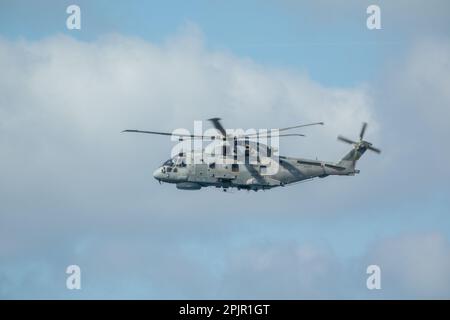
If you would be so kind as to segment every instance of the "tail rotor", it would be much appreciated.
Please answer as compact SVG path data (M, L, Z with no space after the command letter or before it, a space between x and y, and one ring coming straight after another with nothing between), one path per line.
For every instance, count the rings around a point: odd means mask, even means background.
M353 145L353 149L339 162L342 164L346 164L354 169L356 161L360 158L365 151L368 150L372 151L376 153L381 153L381 150L373 146L370 142L363 140L367 127L367 122L363 122L361 130L359 136L359 141L355 141L351 139L339 135L337 139L345 143Z
M346 143L354 145L356 150L359 147L363 146L367 149L377 153L381 153L381 150L377 148L372 146L372 143L363 140L364 135L367 128L367 123L363 122L359 137L359 141L357 142L347 138L340 135L338 136L338 140L339 140Z

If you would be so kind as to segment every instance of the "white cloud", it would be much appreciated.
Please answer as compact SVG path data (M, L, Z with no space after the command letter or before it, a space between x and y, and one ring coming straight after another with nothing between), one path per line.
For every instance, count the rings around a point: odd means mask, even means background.
M441 164L450 156L450 150L443 146L447 145L450 128L447 120L450 116L450 95L448 89L450 85L450 43L448 38L431 38L418 40L413 44L403 58L387 63L385 70L380 76L380 83L374 87L374 99L382 112L378 112L378 119L383 125L384 131L383 148L384 154L380 160L385 161L386 165L383 175L378 176L381 184L388 178L393 182L388 187L392 188L391 194L404 197L434 195L447 188L450 175L449 167Z
M224 195L213 190L194 194L181 192L167 186L159 186L151 176L153 169L167 158L172 144L165 138L119 134L121 130L128 128L171 130L177 127L192 127L192 121L217 116L223 117L228 127L275 127L320 120L330 122L326 128L310 130L312 136L325 141L324 155L336 156L335 128L350 128L365 120L373 123L370 100L364 88L327 88L301 74L294 74L286 70L261 66L247 58L241 58L228 53L206 49L201 32L192 24L159 46L137 38L112 34L88 43L60 35L36 41L0 39L0 148L2 155L0 162L0 200L2 207L0 230L0 255L11 262L38 251L42 245L49 245L58 239L71 247L70 234L103 233L107 230L139 232L145 229L160 240L185 234L184 227L206 239L213 233L201 223L214 227L214 237L226 234L231 227L228 208L215 205L223 200ZM251 209L255 201L260 202L267 212L278 206L267 196L240 193L230 200L238 207L255 215L261 214ZM300 142L305 149L315 147L311 141L291 141L292 150L298 150ZM206 200L204 192L209 192Z
M384 298L389 299L417 299L432 298L445 299L450 297L450 243L445 235L439 232L429 232L411 233L403 232L396 236L380 238L372 242L362 254L351 258L341 258L331 248L305 243L282 241L254 243L250 246L244 246L232 252L226 259L227 266L223 275L222 296L229 297L271 299L309 299L314 298L325 299L329 298L362 299ZM369 290L366 286L366 267L374 264L381 267L381 290Z
M365 260L369 264L376 264L380 266L382 271L382 289L387 297L396 298L400 297L407 298L450 298L450 244L447 238L439 233L417 233L415 234L405 234L381 240L370 248Z
M202 35L195 27L191 26L159 46L137 38L112 35L88 43L60 35L37 41L0 41L0 148L2 155L0 162L0 201L2 208L0 227L0 256L9 262L8 276L14 273L15 265L21 263L45 246L67 258L72 253L63 251L72 247L88 233L116 239L116 233L151 235L144 239L130 239L129 246L150 240L149 247L139 247L142 253L149 249L165 265L155 265L153 271L143 274L168 294L177 289L161 280L166 276L202 278L196 270L198 261L186 260L193 268L180 273L172 269L166 273L165 264L181 263L177 243L186 239L203 244L212 238L218 241L229 238L237 224L263 218L266 212L296 215L326 211L350 211L352 206L360 208L374 198L374 189L382 206L388 192L380 193L388 185L396 186L379 167L375 174L350 181L345 179L314 184L302 189L303 202L299 210L299 190L295 187L266 193L225 195L214 190L188 193L157 184L151 177L152 170L169 155L171 143L163 138L120 135L122 128L169 130L178 127L192 128L192 121L217 116L223 117L227 126L246 127L282 126L321 120L328 124L323 128L308 129L308 140L287 140L283 146L288 154L336 159L348 149L334 141L339 132L354 138L362 121L370 122L370 141L378 141L381 126L377 121L385 109L373 109L383 100L363 85L350 88L330 88L313 81L305 75L278 68L262 66L252 60L209 49L203 44ZM269 288L261 294L268 296L276 293L306 297L310 294L321 296L335 272L343 267L331 250L301 245L282 244L243 249L225 261L227 282L222 291L224 295L235 293L241 280L262 289ZM446 247L441 240L430 240L423 251L437 247L436 255L429 257L433 261L440 260ZM414 58L409 72L416 80L427 73L428 68L415 68ZM168 239L174 242L174 257L161 252L161 243L167 244ZM109 260L97 253L113 249L104 244L94 248L92 256L101 258L101 263ZM438 65L427 79L446 77ZM209 283L198 283L198 294L209 293ZM439 82L437 90L428 87L434 83L428 80L427 91L445 95ZM60 260L55 256L35 258L45 264ZM140 252L128 256L131 265L140 261ZM286 287L287 293L273 281L277 276ZM19 275L17 283L26 287L25 276ZM423 268L412 272L426 279ZM445 63L445 54L431 60ZM120 256L112 256L111 264L119 263ZM341 292L337 283L330 295ZM398 145L386 140L392 151ZM189 288L185 286L182 293L189 297ZM303 274L297 275L297 269L309 270ZM391 166L399 159L391 155ZM153 263L153 257L146 256L147 263ZM241 294L252 294L251 287ZM278 262L290 260L290 266ZM308 288L303 290L287 284ZM265 279L267 273L274 278Z
M401 67L402 72L396 76L397 84L396 88L400 90L400 96L408 106L409 112L419 115L420 119L426 123L426 129L431 131L432 134L443 134L447 136L450 134L450 129L446 120L450 117L450 93L448 89L450 86L450 43L445 39L425 39L414 45L409 56Z
M170 154L171 142L161 137L119 135L120 131L127 128L170 130L179 127L193 128L193 120L221 116L228 127L277 127L322 120L329 124L323 128L308 128L307 133L314 138L286 141L282 146L282 153L338 159L348 148L335 142L335 136L341 132L355 135L362 120L371 122L372 129L376 128L370 99L364 87L350 88L327 88L301 74L294 74L286 70L261 66L249 59L205 48L200 31L194 26L189 26L159 46L138 38L110 35L91 42L83 42L64 36L56 36L37 41L16 41L0 40L0 147L6 156L2 158L0 189L6 209L21 212L42 209L48 210L107 211L112 207L110 199L118 196L124 208L136 207L136 195L159 189L149 173ZM21 203L18 198L25 193L30 203Z
M263 243L241 248L236 252L232 252L227 260L227 267L223 277L221 295L229 298L258 299L321 299L335 297L340 291L340 287L345 286L342 266L332 250L307 244L301 244L294 242L278 242L276 243Z

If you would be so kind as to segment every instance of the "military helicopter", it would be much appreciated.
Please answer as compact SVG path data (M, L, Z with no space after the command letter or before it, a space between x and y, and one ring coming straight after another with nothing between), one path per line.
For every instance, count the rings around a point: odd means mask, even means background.
M260 138L277 138L293 136L305 136L304 134L294 133L279 133L293 129L325 124L320 122L305 124L278 129L275 134L259 134L229 135L222 125L219 118L208 119L216 129L217 135L203 135L179 134L166 132L134 130L127 129L121 132L130 132L179 137L179 141L199 139L220 142L221 154L208 159L203 154L204 148L199 152L181 152L164 162L153 174L154 178L160 182L176 184L176 189L187 190L199 190L204 187L211 187L222 188L224 192L231 188L236 188L240 190L251 190L256 191L285 186L316 178L323 178L331 175L350 176L360 173L355 166L360 157L368 150L380 153L380 149L373 147L371 143L363 140L364 135L367 128L367 123L363 123L359 136L359 140L355 141L338 135L338 140L354 146L339 162L331 162L283 156L276 154L278 149L260 142ZM193 161L194 157L198 161Z

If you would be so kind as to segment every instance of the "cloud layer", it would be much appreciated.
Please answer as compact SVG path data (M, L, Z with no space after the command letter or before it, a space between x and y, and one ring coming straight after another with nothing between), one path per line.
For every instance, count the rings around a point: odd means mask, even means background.
M293 225L301 226L308 217L315 216L330 220L334 214L344 218L356 213L372 218L371 213L360 210L372 203L376 213L397 209L411 192L421 192L423 188L407 185L408 177L422 178L416 171L395 175L399 163L406 160L419 149L406 141L406 153L396 152L402 132L395 124L407 107L411 127L417 125L423 117L430 117L424 126L437 130L426 133L434 140L426 146L435 149L448 131L441 115L448 111L448 46L437 44L430 58L429 43L418 44L405 63L394 84L375 87L367 84L346 88L322 86L305 75L257 64L250 59L208 48L196 26L189 25L159 46L131 36L111 35L87 43L64 36L56 36L37 41L0 39L0 177L1 222L0 227L0 296L5 298L42 297L207 298L211 297L270 298L403 297L448 297L449 244L445 235L439 231L392 237L371 243L364 253L352 258L340 256L330 244L317 244L315 240L298 240L299 231L268 237L277 224L281 224L280 233ZM326 121L324 129L309 128L307 140L290 140L283 143L281 153L336 160L348 150L334 141L337 134L356 137L361 121L369 121L368 139L389 152L378 160L371 156L364 158L364 169L373 174L350 179L332 179L311 184L306 188L293 187L266 193L242 193L226 195L213 189L197 193L181 192L168 185L159 186L151 177L152 170L168 157L172 144L165 139L119 134L122 129L131 128L169 131L179 127L192 128L193 121L220 115L229 127L241 128L279 127L314 121ZM365 287L365 265L377 261L386 271L382 295L368 293ZM74 294L65 290L65 267L75 262L84 270L84 292ZM427 157L421 155L405 166L412 167ZM448 169L438 169L430 175L436 177ZM426 257L427 265L422 265L419 257ZM391 108L379 106L386 100Z

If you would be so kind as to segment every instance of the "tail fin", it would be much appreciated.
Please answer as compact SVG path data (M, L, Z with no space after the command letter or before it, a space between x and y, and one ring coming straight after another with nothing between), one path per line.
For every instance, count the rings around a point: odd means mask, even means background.
M365 152L367 150L367 146L363 143L358 143L355 147L346 154L338 163L338 165L354 171L356 163L361 157Z

